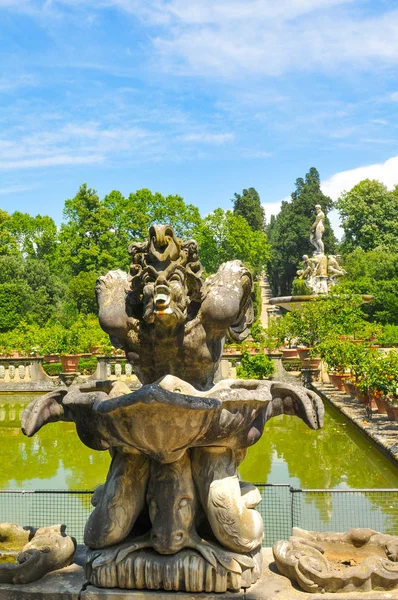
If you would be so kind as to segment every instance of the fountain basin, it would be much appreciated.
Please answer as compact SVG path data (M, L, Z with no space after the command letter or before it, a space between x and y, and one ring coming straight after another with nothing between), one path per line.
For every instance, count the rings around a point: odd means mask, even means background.
M290 311L300 309L304 304L313 300L322 298L327 299L329 296L325 294L320 295L312 294L310 295L293 296L275 297L270 299L269 304L273 306L278 306L283 308L290 312ZM366 304L372 302L375 296L363 294L362 297L362 301Z
M274 558L279 572L298 584L300 588L309 593L372 591L370 590L386 591L398 589L398 537L379 533L370 529L353 529L345 533L330 533L310 532L294 527L292 537L287 541L280 541L273 545Z

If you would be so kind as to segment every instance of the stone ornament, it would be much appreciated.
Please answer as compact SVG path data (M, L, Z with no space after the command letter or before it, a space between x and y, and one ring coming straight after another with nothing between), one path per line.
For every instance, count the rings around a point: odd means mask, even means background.
M15 557L15 562L0 563L0 583L25 584L38 580L47 573L66 567L72 563L76 547L76 541L71 537L65 535L65 525L57 525L36 529L20 527L14 524L6 523L0 523L0 555L11 557ZM14 551L21 547L19 553Z
M220 360L226 335L239 339L247 335L252 319L250 272L238 261L227 263L203 283L195 241L181 242L169 226L151 227L149 242L129 247L133 262L129 277L117 270L99 279L97 288L100 324L124 350L143 386L133 393L123 381L97 381L58 389L33 401L22 414L22 429L29 437L47 423L59 420L74 421L79 438L90 448L110 451L112 460L106 482L95 491L92 502L95 507L86 524L84 538L89 549L86 562L86 578L95 585L107 588L115 587L217 592L245 588L258 579L261 569L262 518L255 509L262 498L254 485L239 481L237 470L249 447L261 438L266 421L279 414L297 415L315 430L322 426L324 410L321 399L310 390L274 381L223 380L214 385L213 378Z
M298 278L304 280L307 286L313 294L328 294L333 286L337 283L338 279L346 275L346 271L339 265L338 260L341 257L337 255L324 255L324 245L322 239L324 228L325 215L320 205L315 205L316 218L311 227L310 242L316 248L312 257L303 254L303 268L297 271Z
M323 234L325 227L325 216L320 205L315 205L316 218L314 222L311 227L310 239L310 243L315 247L315 254L324 254L324 245L322 239Z
M353 529L345 533L323 533L307 531L294 527L292 537L287 541L280 541L273 545L274 560L280 573L297 583L301 589L309 593L370 591L375 590L380 591L398 589L398 537L379 533L370 529Z

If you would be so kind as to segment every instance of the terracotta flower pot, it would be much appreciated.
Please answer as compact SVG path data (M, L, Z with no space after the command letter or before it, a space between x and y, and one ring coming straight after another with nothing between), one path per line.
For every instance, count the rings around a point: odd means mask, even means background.
M313 357L315 358L306 358L302 360L301 359L301 364L302 368L309 369L318 369L320 368L321 358L317 357Z
M361 391L357 386L353 386L355 387L355 398L359 400L361 402L365 404L367 403L367 398L366 394Z
M346 378L346 376L340 373L329 373L328 375L330 383L340 391L344 392L345 391L344 382Z
M47 363L55 363L60 361L60 357L59 354L47 354L43 356L44 361Z
M297 360L299 355L298 356L298 352L297 348L282 348L283 359L286 360Z
M62 368L64 373L72 373L77 372L79 362L80 358L81 355L62 355L61 358L60 356L61 360Z
M355 386L351 380L345 379L343 383L344 387L344 389L348 395L352 398L354 398L356 397Z
M297 350L298 355L301 361L305 360L305 359L309 358L309 356L310 348L304 347L298 347Z
M378 412L381 414L388 414L387 407L388 407L388 403L383 397L377 396L371 396L373 397L377 407Z

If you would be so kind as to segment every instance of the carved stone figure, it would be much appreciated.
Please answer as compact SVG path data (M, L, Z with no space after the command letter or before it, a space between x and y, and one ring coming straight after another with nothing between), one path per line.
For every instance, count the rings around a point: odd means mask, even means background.
M38 580L50 571L54 571L71 564L76 548L76 541L72 538L65 535L65 527L61 525L50 526L37 529L20 527L14 524L6 523L0 523L0 554L3 544L9 549L20 548L20 552L16 553L15 562L7 562L0 565L0 583L25 584Z
M334 255L329 255L328 257L328 261L327 272L329 277L333 279L342 277L346 275L346 271L340 266L337 259L341 257L340 256Z
M98 280L99 323L124 350L143 386L133 393L121 382L98 382L58 389L33 401L23 413L22 429L29 437L47 423L59 420L74 421L79 438L92 449L111 451L112 461L106 482L95 491L92 502L95 507L86 524L84 542L90 547L85 571L90 582L101 587L141 588L216 592L246 588L260 576L263 521L255 508L261 499L256 487L238 480L237 469L249 447L258 441L268 420L281 413L299 416L314 430L323 424L323 406L319 397L309 390L273 381L223 380L214 385L213 379L227 333L235 339L242 339L247 335L252 318L250 273L238 260L227 263L204 282L195 241L181 242L169 226L151 227L148 243L131 245L132 264L129 277L116 270Z
M308 255L303 255L303 269L298 270L297 274L299 278L304 280L308 288L315 294L327 294L333 285L335 285L337 279L345 275L346 273L340 266L337 261L338 256L332 255L327 256L323 254L315 253L313 257L309 259Z
M232 261L221 266L217 273L203 282L201 276L203 271L198 256L197 244L192 240L181 242L169 226L155 226L150 229L148 243L131 244L129 251L133 261L128 275L120 271L112 271L98 280L97 291L100 324L111 336L113 342L126 350L126 355L140 381L145 384L155 381L163 375L174 374L193 384L198 390L209 389L221 358L226 333L236 341L240 341L248 335L253 318L251 299L252 278L250 272L238 261Z
M346 594L350 592L378 590L391 590L398 589L398 537L379 533L370 529L353 529L345 533L322 533L305 531L294 527L292 537L287 541L278 541L272 548L278 571L299 585L301 589L309 593L337 592Z
M320 205L316 205L315 208L316 213L316 217L314 222L311 227L310 240L311 244L315 247L315 252L322 254L324 253L324 245L322 239L324 228L325 216Z

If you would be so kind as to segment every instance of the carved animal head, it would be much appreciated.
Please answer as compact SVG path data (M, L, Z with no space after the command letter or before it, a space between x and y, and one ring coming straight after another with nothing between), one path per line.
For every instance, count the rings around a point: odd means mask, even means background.
M166 465L153 462L152 465L147 497L150 519L152 524L151 539L153 548L161 554L175 554L187 545L194 523L196 512L195 489L192 477L190 460L186 452L179 461Z
M148 323L159 323L167 327L172 327L186 320L188 308L191 302L200 302L200 292L202 283L201 276L203 270L199 261L196 241L190 240L183 242L175 236L171 225L151 226L149 233L149 240L145 243L132 244L129 248L132 264L130 270L132 277L131 290L129 294L129 302L133 315L137 318L141 318Z

